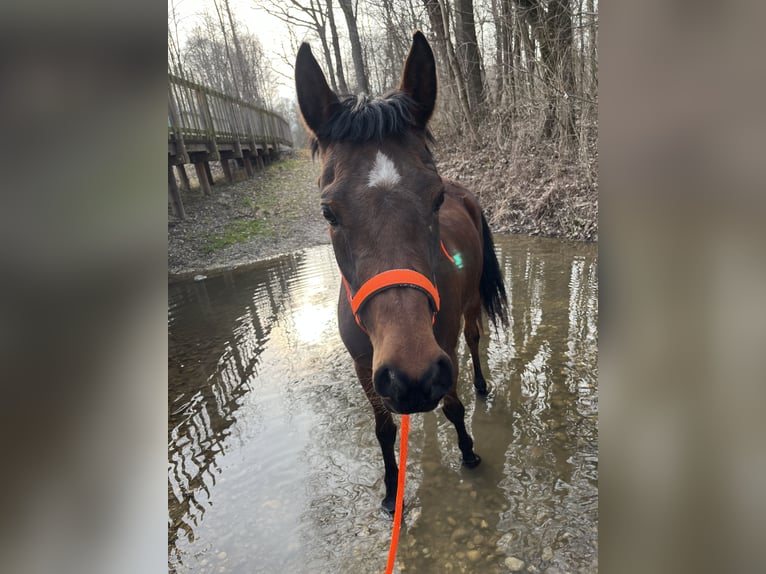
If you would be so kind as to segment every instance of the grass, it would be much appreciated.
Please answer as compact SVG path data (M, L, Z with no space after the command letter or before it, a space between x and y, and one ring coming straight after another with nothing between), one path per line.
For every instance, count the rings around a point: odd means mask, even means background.
M292 170L300 167L302 163L302 159L292 158L288 158L282 160L278 163L268 166L268 169L274 169L279 171L286 170Z
M214 233L209 234L206 238L205 247L205 252L209 254L232 245L244 242L254 237L270 237L274 232L266 221L259 219L246 219L244 220L237 220L227 224L222 232Z

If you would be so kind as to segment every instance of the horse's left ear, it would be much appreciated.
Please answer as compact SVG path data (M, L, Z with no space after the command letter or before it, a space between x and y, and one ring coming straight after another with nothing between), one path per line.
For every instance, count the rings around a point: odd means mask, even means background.
M418 110L413 110L416 119L422 128L424 129L433 112L437 94L437 84L435 60L430 46L424 35L418 30L413 36L413 43L403 69L400 88L404 92L413 98L418 105Z

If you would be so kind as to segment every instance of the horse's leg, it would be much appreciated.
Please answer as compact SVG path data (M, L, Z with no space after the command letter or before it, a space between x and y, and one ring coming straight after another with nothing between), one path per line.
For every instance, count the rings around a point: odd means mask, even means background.
M372 371L370 367L355 362L356 372L374 412L377 438L381 448L385 467L384 481L386 492L385 496L381 503L381 507L390 515L394 514L397 489L398 471L394 450L397 429L390 412L386 409L374 388L372 380Z
M465 409L457 394L456 384L457 376L457 369L455 369L454 380L453 384L449 392L444 396L442 409L446 417L455 427L458 438L458 445L462 454L463 464L469 468L473 468L479 465L481 459L473 450L473 440L466 430L464 419ZM457 365L456 356L451 356L454 365Z
M477 297L476 305L471 304L465 314L464 329L464 337L470 352L473 366L474 376L474 386L478 394L483 395L487 395L487 384L481 369L479 350L479 343L481 332L481 309L480 302Z

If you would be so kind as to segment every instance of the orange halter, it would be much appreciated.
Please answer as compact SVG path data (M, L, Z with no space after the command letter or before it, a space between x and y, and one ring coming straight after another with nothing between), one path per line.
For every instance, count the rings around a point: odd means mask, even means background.
M436 315L439 311L439 292L435 285L424 275L410 269L390 269L376 275L364 282L354 296L351 292L351 287L345 277L341 276L348 300L357 325L366 333L367 330L362 322L359 312L364 304L380 292L395 287L411 287L426 294L431 305L431 322L436 321Z
M347 297L357 324L364 332L368 333L364 326L359 313L364 304L377 293L390 288L399 287L406 287L418 289L428 296L432 311L432 323L434 323L436 315L440 308L440 299L437 287L425 275L410 269L393 269L379 273L367 281L353 294L350 285L341 272L342 282L346 291ZM458 264L457 257L449 254L443 242L440 242L440 249L443 255L452 263L462 269L462 263Z
M343 284L346 290L348 300L357 323L362 330L367 333L359 313L364 304L375 295L386 289L398 287L405 287L418 289L427 295L432 309L432 324L435 320L435 317L440 308L440 300L438 290L430 280L422 274L416 271L408 269L393 269L377 274L363 284L356 293L352 294L351 288L346 279L342 276Z

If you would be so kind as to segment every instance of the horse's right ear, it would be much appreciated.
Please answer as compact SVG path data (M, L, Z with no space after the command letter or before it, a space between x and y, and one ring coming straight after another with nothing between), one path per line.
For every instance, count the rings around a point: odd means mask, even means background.
M314 57L308 44L303 42L296 57L295 71L296 89L300 110L306 125L316 136L327 121L335 112L340 104L339 100L335 93L331 90L321 69Z

